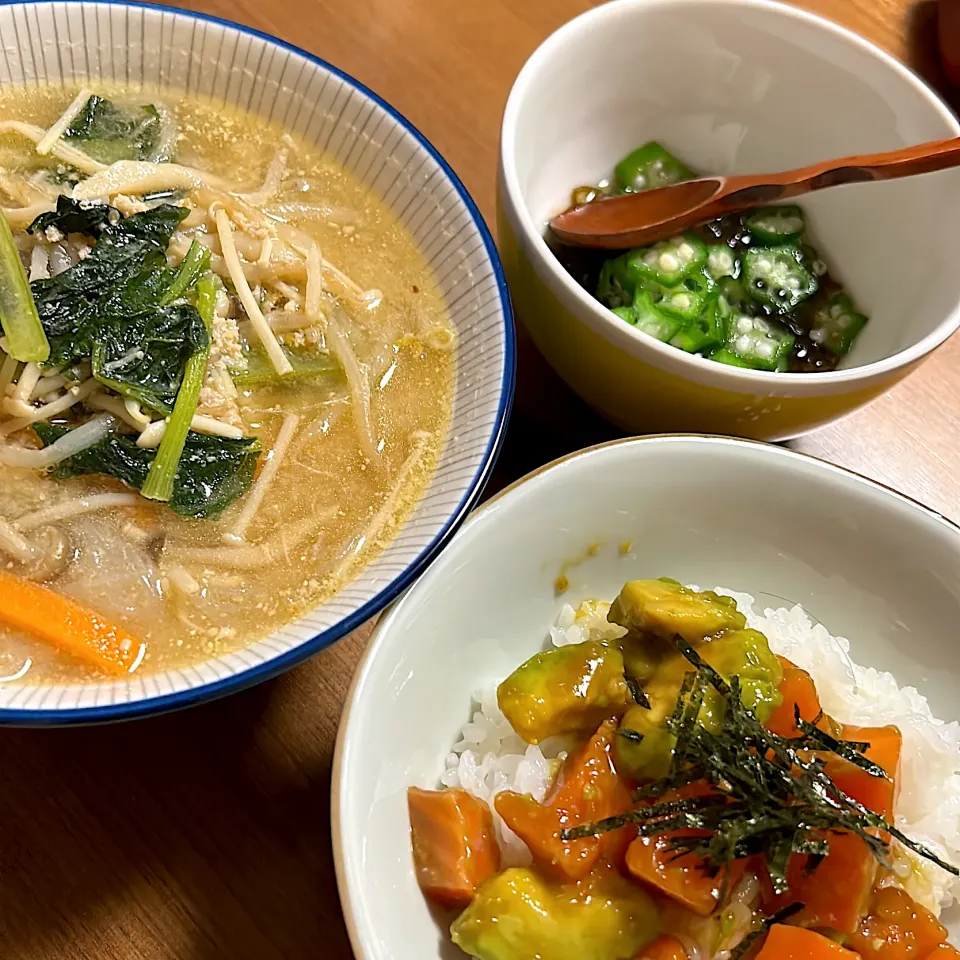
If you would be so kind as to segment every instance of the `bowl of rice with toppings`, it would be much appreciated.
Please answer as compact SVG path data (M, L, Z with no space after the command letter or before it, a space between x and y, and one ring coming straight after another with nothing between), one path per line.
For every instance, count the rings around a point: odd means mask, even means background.
M625 960L817 957L950 960L960 939L960 709L955 698L960 658L953 631L960 611L960 529L920 504L856 475L782 448L716 437L665 436L619 441L573 454L526 477L475 513L438 562L379 623L357 675L342 722L334 771L334 838L339 887L354 950L361 960L444 958Z

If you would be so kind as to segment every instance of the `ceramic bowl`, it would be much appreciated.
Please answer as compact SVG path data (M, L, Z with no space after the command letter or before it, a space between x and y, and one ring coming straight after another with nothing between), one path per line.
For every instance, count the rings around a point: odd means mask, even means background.
M615 0L568 23L543 43L519 73L504 111L499 172L499 242L517 314L548 361L584 399L614 423L630 431L685 430L780 440L807 432L862 406L904 377L955 330L960 320L960 274L951 263L960 235L960 169L908 180L838 187L803 198L815 241L833 270L871 320L840 370L817 374L780 374L732 368L683 353L636 330L610 313L562 269L543 240L547 219L568 205L572 187L608 176L614 163L638 144L656 138L699 171L724 174L773 172L833 158L960 135L958 120L925 84L881 50L844 29L795 7L758 0Z
M107 77L210 97L247 109L322 148L372 187L412 232L435 275L461 339L456 358L453 411L449 437L434 478L419 505L389 547L328 603L250 647L183 669L116 682L81 685L0 685L0 723L58 723L117 719L184 706L267 679L344 636L382 608L422 572L472 506L481 491L495 458L511 403L514 377L514 335L507 289L490 235L467 191L432 145L396 110L356 80L306 52L236 24L174 9L124 3L7 3L0 8L0 83L63 83L95 87L99 78Z
M854 661L893 672L901 685L913 685L928 697L934 714L948 721L959 718L960 649L954 640L960 609L960 529L917 503L859 476L783 448L717 437L664 436L622 441L576 453L530 475L473 514L436 563L380 621L357 674L342 721L335 764L333 794L335 856L344 911L357 960L430 960L463 956L447 942L450 916L432 912L417 886L412 864L405 792L408 786L435 787L459 728L469 718L472 692L499 681L542 646L562 604L590 598L612 598L627 579L664 576L745 591L776 608L798 602L834 634L849 637ZM563 568L570 583L567 593L558 598L554 581Z

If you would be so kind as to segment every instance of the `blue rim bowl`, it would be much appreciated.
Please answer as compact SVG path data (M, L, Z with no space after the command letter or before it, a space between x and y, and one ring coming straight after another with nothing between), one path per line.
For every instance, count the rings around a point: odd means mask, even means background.
M238 691L275 676L336 642L375 615L413 583L442 549L480 497L499 453L513 399L516 359L515 331L508 291L493 239L476 205L455 173L426 137L386 101L356 79L315 55L257 30L205 14L147 3L29 1L0 4L0 83L85 83L105 79L177 89L235 104L291 129L313 144L324 147L377 191L413 234L433 271L459 334L452 425L435 477L419 505L392 543L333 599L251 647L185 669L110 683L0 687L0 725L60 725L129 719L187 707Z

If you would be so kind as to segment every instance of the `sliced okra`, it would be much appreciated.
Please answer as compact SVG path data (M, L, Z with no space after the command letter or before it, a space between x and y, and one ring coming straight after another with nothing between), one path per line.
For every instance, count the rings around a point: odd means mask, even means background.
M816 277L804 267L802 250L793 245L754 248L747 251L743 264L743 272L746 288L752 296L778 313L787 313L817 290L818 284Z
M797 205L788 204L759 208L747 217L745 224L755 242L762 245L779 245L791 243L801 236L805 228L805 220L801 210Z
M637 192L665 186L685 180L693 179L695 174L661 145L655 141L651 141L629 153L615 168L615 179L622 192Z

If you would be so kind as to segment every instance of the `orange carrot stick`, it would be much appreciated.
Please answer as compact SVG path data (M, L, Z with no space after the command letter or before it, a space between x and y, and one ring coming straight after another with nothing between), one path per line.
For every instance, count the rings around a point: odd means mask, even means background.
M0 570L0 622L75 657L104 672L118 676L127 674L137 666L142 658L144 645L121 628L80 604L47 588Z

